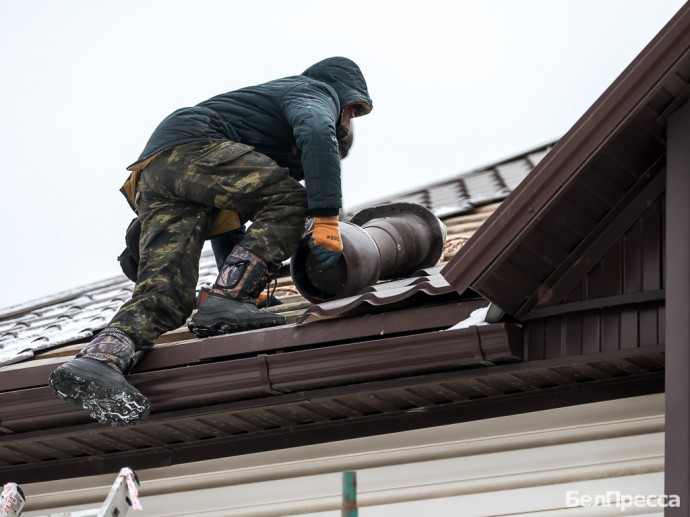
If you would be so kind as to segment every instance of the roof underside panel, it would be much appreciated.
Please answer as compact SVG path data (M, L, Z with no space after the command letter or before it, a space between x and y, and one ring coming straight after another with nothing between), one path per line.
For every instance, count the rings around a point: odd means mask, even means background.
M548 316L524 322L527 360L535 360L591 354L652 346L665 345L664 328L665 309L663 299L649 302L584 310Z
M100 425L73 423L62 428L3 436L0 440L0 482L24 483L116 472L123 463L135 469L150 468L322 442L413 429L593 401L657 392L663 389L663 351L656 347L595 356L583 356L575 360L557 360L458 370L425 375L404 376L357 385L348 385L282 394L269 394L258 400L219 403L203 408L171 411L157 415L134 427L108 429ZM46 401L54 404L52 397L45 393Z
M611 246L601 260L598 261L563 299L563 303L568 303L648 291L663 290L665 286L664 264L665 250L664 236L665 232L665 208L664 203L665 195L653 202L641 217L617 240Z
M567 191L546 210L548 214L536 222L532 231L524 235L516 249L487 269L486 273L472 286L488 299L495 301L504 311L522 318L533 306L558 303L563 300L555 298L553 288L568 268L573 266L585 256L593 240L605 232L605 228L612 224L637 195L639 191L647 192L646 186L653 174L660 174L660 170L652 167L661 154L661 148L657 148L658 155L638 162L637 178L631 174L631 167L625 167L607 158L608 166L593 168L583 175L578 187ZM595 175L600 182L616 185L620 197L617 203L602 210L603 206L588 203L589 199L596 198L595 190L589 187L589 175ZM548 248L548 253L541 256L540 251ZM556 262L553 257L559 257L560 261Z

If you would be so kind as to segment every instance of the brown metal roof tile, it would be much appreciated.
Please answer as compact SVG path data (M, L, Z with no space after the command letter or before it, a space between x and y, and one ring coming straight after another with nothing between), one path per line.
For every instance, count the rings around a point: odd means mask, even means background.
M369 206L401 201L417 203L423 205L441 218L460 213L471 211L478 206L504 199L546 154L555 143L552 142L490 165L457 175L447 180L376 200L364 205L351 208L348 213L353 214Z
M101 330L118 309L131 295L133 284L124 275L65 292L30 303L8 308L0 312L0 365L21 361L72 342L81 342ZM476 207L489 197L493 199L509 185L519 181L520 174L526 174L529 167L547 152L549 146L543 146L503 161L495 165L470 172L418 191L391 198L396 201L414 200L435 208L448 222L448 237L441 261L449 260L498 205ZM318 317L320 311L332 316L345 314L354 308L393 306L418 294L429 296L443 295L453 292L438 274L437 269L418 273L429 278L424 280L385 282L362 291L363 296L368 291L375 293L361 298L345 299L323 309L316 307L302 319ZM311 304L301 297L288 277L282 277L275 294L284 304L269 309L274 312L279 312L294 322ZM212 284L218 271L211 251L205 251L200 262L199 285ZM192 337L187 333L177 331L170 336L162 336L161 342ZM379 294L386 289L388 294Z
M298 323L302 323L313 317L326 317L344 314L363 304L368 304L374 306L392 305L408 299L416 294L423 293L430 296L436 296L456 292L440 274L431 276L411 278L398 281L387 282L365 288L362 293L355 296L333 300L310 306L298 320Z

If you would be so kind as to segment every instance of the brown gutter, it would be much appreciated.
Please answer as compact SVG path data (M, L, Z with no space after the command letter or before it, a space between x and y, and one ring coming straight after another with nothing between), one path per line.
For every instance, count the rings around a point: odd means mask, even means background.
M690 45L690 4L685 3L674 17L556 145L442 270L443 276L461 293L466 291L500 258L510 252L522 236L538 223L545 211L587 166L595 155L628 124L631 118L686 54Z
M486 300L467 300L465 301L425 307L415 307L358 317L342 318L313 322L301 325L290 325L209 338L180 341L173 344L157 345L138 363L136 371L140 373L244 356L288 351L298 348L333 345L406 333L445 329L469 317L472 311L486 306ZM29 362L4 368L0 376L0 398L2 392L47 386L47 377L60 362L70 358L66 357L52 362Z
M406 336L287 354L279 354L267 357L271 388L283 392L287 392L422 374L437 371L455 369L471 365L483 365L520 359L522 354L522 332L520 328L501 324L496 324L465 329L441 331L423 335Z
M151 399L153 418L162 417L164 412L213 405L231 401L261 398L277 394L334 386L340 386L390 378L396 378L521 359L523 350L522 329L502 323L457 330L438 331L405 336L377 339L342 345L334 345L298 351L262 355L133 374L127 379ZM55 399L47 387L0 393L1 420L0 425L6 433L20 433L42 428L63 426L89 421L87 416L66 403Z

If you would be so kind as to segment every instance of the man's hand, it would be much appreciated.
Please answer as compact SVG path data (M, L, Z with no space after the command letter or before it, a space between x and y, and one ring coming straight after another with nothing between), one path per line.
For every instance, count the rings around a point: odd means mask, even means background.
M333 267L338 261L341 255L343 248L338 222L338 216L330 217L315 217L314 222L314 226L309 244L312 254L319 263L327 267Z

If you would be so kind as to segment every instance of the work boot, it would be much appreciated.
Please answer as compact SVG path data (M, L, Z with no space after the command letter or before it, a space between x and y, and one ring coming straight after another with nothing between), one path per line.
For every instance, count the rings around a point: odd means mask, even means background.
M115 427L133 425L147 417L150 409L150 401L133 386L127 382L123 374L133 365L135 354L135 346L131 339L119 329L107 328L97 336L73 359L59 366L49 377L50 387L57 396L86 410L92 418L103 424Z
M266 263L252 252L240 246L236 246L227 258L208 297L188 324L190 331L200 337L232 333L246 330L269 327L285 324L287 320L283 316L259 309L257 305L257 299L270 280L275 276L275 270L271 271Z

